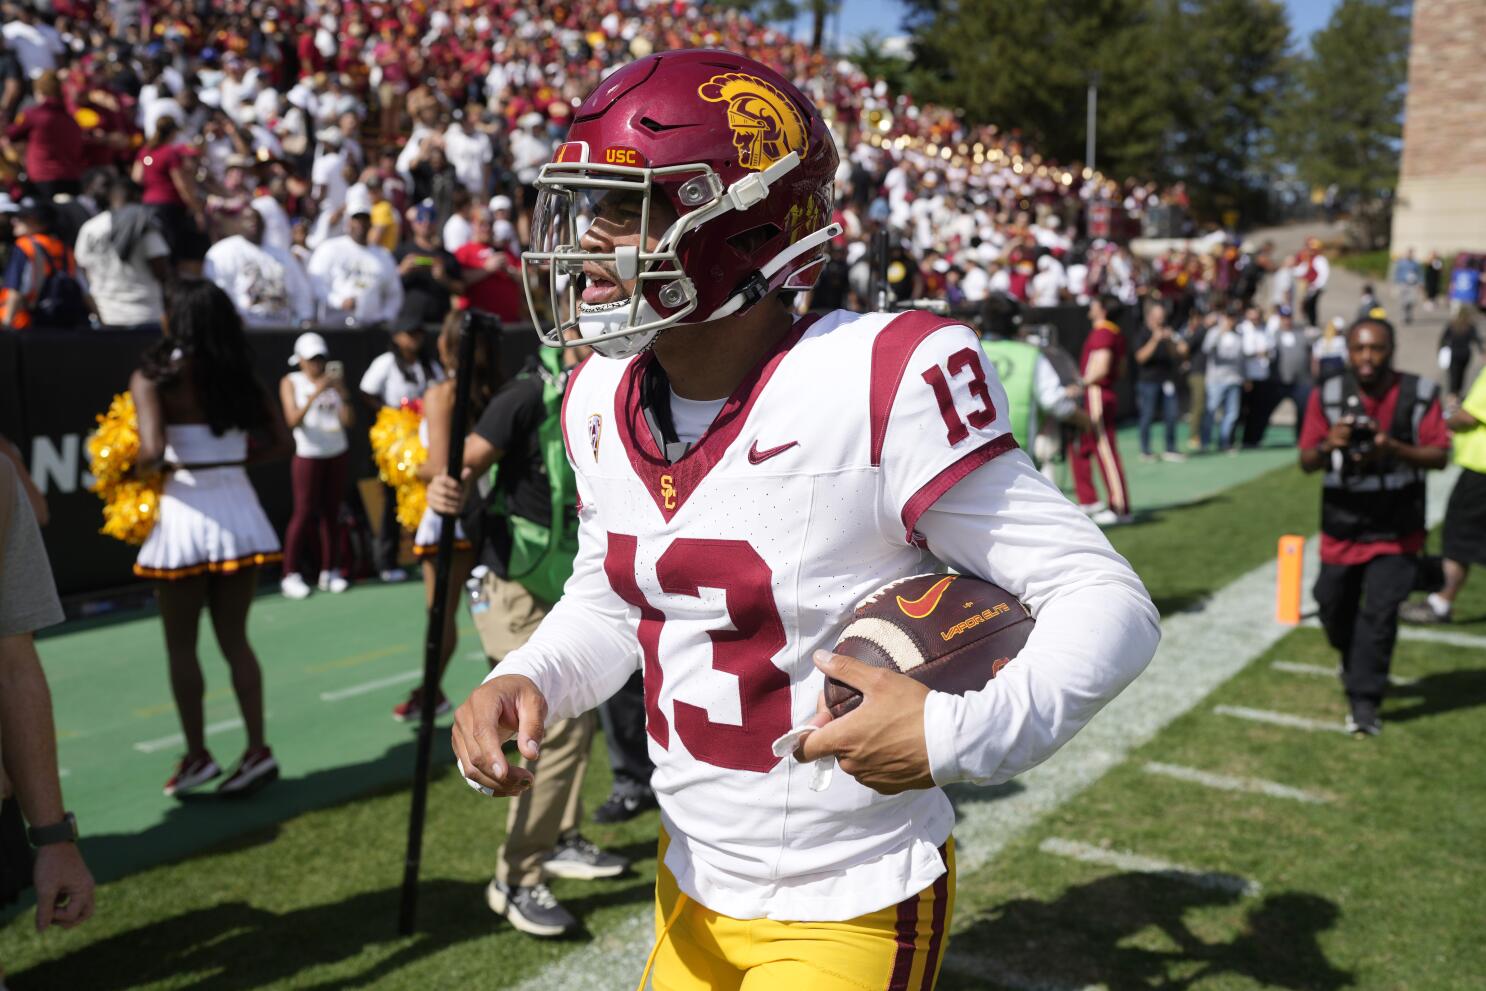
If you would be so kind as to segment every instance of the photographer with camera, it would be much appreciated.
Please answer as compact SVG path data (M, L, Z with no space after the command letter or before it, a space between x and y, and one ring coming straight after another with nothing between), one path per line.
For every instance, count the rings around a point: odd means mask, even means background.
M1330 643L1341 653L1341 677L1350 704L1349 731L1360 737L1380 732L1379 714L1397 634L1398 608L1416 584L1419 553L1425 541L1425 471L1445 467L1450 444L1433 381L1393 370L1394 329L1386 320L1364 316L1347 331L1348 369L1311 393L1301 431L1299 464L1307 472L1324 471L1320 551L1321 573L1313 590Z

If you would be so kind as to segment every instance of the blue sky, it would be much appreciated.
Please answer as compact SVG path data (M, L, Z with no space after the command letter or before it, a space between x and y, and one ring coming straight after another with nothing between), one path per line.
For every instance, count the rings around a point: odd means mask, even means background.
M875 31L885 37L899 33L903 7L897 0L843 0L841 17L843 39L869 31ZM1297 39L1303 40L1324 24L1339 0L1286 0L1293 31ZM808 32L808 26L801 24L800 29Z

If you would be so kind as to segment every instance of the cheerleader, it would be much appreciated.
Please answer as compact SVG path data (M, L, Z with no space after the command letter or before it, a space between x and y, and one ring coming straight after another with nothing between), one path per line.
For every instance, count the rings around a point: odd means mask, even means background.
M445 472L457 378L464 372L457 367L461 336L466 330L466 312L454 310L445 318L438 341L439 360L451 376L429 386L423 397L423 418L419 428L421 441L429 454L415 473L425 483ZM450 660L457 642L456 624L459 602L474 561L474 550L461 525L456 521L455 547L448 588L448 603L441 646L440 676ZM414 554L420 559L427 609L432 607L435 591L435 559L443 518L426 507L414 537ZM475 422L492 396L499 376L491 342L483 335L477 340L470 398L469 422ZM417 720L421 712L421 689L415 689L393 709L393 718L399 721ZM440 691L434 715L442 715L451 710L447 698Z
M228 664L247 735L247 749L237 766L216 789L220 794L240 793L278 777L278 767L264 737L261 669L247 637L247 616L256 591L259 565L280 560L280 543L252 488L244 467L289 456L293 443L275 400L255 377L241 320L229 298L216 286L198 279L179 283L164 322L164 336L132 376L130 386L139 422L138 472L166 472L157 521L139 553L134 572L154 581L167 647L171 685L186 742L186 753L163 789L167 796L181 796L223 774L206 747L203 723L203 678L195 647L202 610L209 610L218 645ZM268 443L249 451L249 432L265 435Z

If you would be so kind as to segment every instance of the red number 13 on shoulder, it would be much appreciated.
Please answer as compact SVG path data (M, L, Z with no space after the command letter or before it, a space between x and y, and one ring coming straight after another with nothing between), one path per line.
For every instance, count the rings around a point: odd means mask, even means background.
M933 391L947 431L947 441L952 447L969 437L966 421L970 428L981 429L991 424L997 417L981 361L973 349L965 348L950 356L946 364L950 377L957 377L968 368L971 373L969 388L971 395L979 404L978 408L970 410L963 420L956 408L949 381L944 372L937 364L922 372L921 376Z

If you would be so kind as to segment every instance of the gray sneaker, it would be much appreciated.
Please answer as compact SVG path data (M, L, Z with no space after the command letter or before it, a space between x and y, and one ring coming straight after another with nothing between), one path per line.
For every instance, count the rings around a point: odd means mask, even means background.
M504 917L517 930L537 937L551 937L563 935L576 926L577 920L560 905L545 884L539 882L531 886L509 887L492 878L486 890L487 902L492 911Z
M568 879L588 880L615 877L627 870L628 862L624 857L604 851L577 832L561 840L548 859L543 862L543 871L551 876Z
M1448 612L1443 615L1439 614L1426 599L1407 602L1400 606L1398 614L1400 619L1406 623L1422 625L1431 625L1448 624L1451 620L1451 616Z

